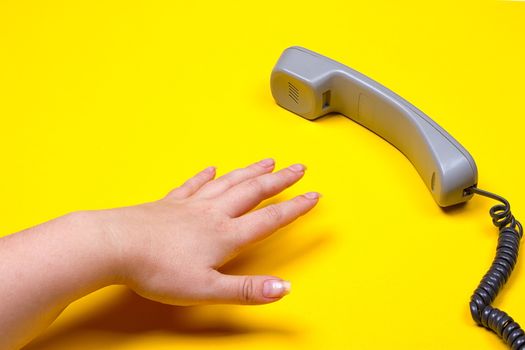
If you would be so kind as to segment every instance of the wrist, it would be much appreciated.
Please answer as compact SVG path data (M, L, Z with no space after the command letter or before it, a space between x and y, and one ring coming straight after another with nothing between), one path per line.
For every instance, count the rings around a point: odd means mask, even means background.
M93 262L100 274L101 281L104 285L123 284L124 269L123 262L125 261L122 251L122 247L119 240L108 224L108 220L105 210L101 211L79 211L68 214L62 218L66 225L71 225L73 228L80 245L89 251L93 258Z

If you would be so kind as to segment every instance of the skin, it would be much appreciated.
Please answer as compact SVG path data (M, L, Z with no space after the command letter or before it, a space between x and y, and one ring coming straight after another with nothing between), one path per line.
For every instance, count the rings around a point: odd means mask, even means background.
M215 303L264 304L277 301L290 292L290 283L274 276L235 276L222 274L216 270L244 248L271 235L274 231L290 223L313 208L319 200L318 192L310 192L286 201L253 210L261 201L276 195L302 178L306 168L298 164L274 172L274 160L267 159L244 168L235 170L215 179L215 167L205 169L158 201L129 207L108 210L75 212L37 226L0 239L0 311L0 349L18 349L48 327L71 302L103 287L115 284L124 284L145 298L172 305L189 305Z

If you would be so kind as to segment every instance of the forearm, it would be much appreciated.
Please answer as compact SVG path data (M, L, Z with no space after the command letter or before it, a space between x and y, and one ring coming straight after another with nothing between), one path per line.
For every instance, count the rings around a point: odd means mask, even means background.
M38 226L0 239L0 335L0 349L9 349L18 348L24 345L49 325L65 307L78 298L118 281L118 258L112 248L111 238L103 235L94 212L79 212L56 219Z

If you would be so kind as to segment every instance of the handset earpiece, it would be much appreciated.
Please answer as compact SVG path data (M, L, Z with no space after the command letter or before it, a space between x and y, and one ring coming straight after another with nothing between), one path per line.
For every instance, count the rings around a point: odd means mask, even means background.
M477 170L475 162L467 150L463 147L448 133L420 110L390 90L362 74L340 63L301 47L290 47L283 52L272 72L271 79L271 89L276 102L283 107L309 120L313 120L333 112L341 113L379 135L401 151L412 163L429 189L438 205L445 207L467 201L473 196L468 189L477 185Z

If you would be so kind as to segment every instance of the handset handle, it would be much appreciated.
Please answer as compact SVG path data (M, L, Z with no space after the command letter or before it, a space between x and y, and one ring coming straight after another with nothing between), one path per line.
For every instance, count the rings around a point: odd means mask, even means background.
M464 190L477 184L477 170L475 162L466 149L441 127L417 108L387 88L362 74L333 60L301 47L292 47L285 50L273 70L271 78L272 94L279 105L305 118L313 120L329 113L341 113L379 135L400 150L413 164L439 206L445 207L467 201L472 197L472 193Z

